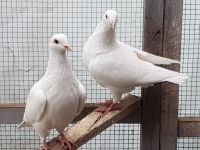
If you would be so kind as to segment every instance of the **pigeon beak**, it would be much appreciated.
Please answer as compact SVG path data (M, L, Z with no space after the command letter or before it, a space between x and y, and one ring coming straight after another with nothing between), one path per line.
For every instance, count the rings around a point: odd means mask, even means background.
M67 45L62 45L64 46L66 51L72 51L72 49Z
M115 30L116 24L114 21L112 24L111 22L112 29Z

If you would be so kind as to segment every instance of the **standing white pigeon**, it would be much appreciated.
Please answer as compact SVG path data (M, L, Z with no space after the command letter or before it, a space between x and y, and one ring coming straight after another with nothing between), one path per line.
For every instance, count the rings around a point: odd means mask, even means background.
M131 91L138 86L146 87L155 83L164 81L168 81L173 83L180 84L185 81L187 75L172 71L153 65L156 64L164 64L179 63L178 61L170 59L157 56L137 49L123 43L116 39L115 29L118 19L117 12L113 10L108 10L103 16L102 20L97 26L94 32L88 39L85 44L83 48L83 61L86 68L90 73L93 78L102 86L109 89L111 91L113 100L107 102L108 107L103 112L112 110L115 105L121 98L123 93L127 93Z
M66 126L73 120L76 115L80 113L84 105L86 97L86 93L84 88L80 81L76 78L72 71L70 64L66 57L65 52L71 50L67 38L64 34L55 34L51 39L49 45L49 55L48 66L46 72L42 78L37 82L34 85L31 89L28 98L24 114L23 121L17 128L21 128L27 126L32 126L36 131L40 137L43 143L42 150L47 150L51 149L46 145L46 137L48 136L50 129L55 129L61 134L58 136L58 140L61 142L62 146L67 145L69 150L74 146L73 143L66 139L63 133Z

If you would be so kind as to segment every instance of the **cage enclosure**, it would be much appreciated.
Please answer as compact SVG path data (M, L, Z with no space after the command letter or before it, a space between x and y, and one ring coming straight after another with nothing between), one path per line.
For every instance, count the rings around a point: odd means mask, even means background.
M109 9L113 9L118 12L119 22L117 26L117 38L129 45L158 55L180 60L180 65L171 65L167 68L174 70L178 70L190 76L186 83L179 87L168 83L157 84L151 88L145 89L137 88L131 93L142 98L138 107L133 110L136 114L128 115L128 118L112 125L94 138L80 147L80 149L95 150L111 150L132 149L137 150L141 149L146 150L196 150L200 149L200 71L199 67L200 29L200 0L154 0L150 1L146 0L112 0L108 1L104 0L69 0L65 1L61 0L24 0L2 0L0 3L1 10L0 33L1 36L0 43L0 149L4 150L19 149L38 149L41 145L39 138L33 129L29 128L19 130L15 129L22 119L25 104L29 91L33 84L41 78L47 66L48 52L48 42L50 37L56 33L63 33L67 35L74 51L68 54L74 72L79 78L87 90L87 103L98 103L110 98L111 94L107 89L103 88L93 80L82 64L82 48L84 43L94 30L97 25L100 21L103 13ZM58 134L53 130L48 138L49 139Z

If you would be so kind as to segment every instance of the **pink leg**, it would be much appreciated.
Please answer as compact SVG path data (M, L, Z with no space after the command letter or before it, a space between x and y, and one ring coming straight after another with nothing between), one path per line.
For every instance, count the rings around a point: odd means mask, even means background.
M67 147L67 150L72 150L72 147L75 147L77 150L77 147L72 141L68 139L62 134L60 134L57 138L57 140L60 144L61 142L61 147L67 146L65 147Z
M108 99L110 100L105 100L105 102L103 104L104 106L109 107L111 104L112 106L113 100L114 99Z
M49 146L45 143L41 146L40 150L53 150L49 147L47 147Z
M101 112L102 113L106 112L108 108L113 102L113 101L114 100L111 99L107 100L104 102L102 106L98 107L95 111L97 112Z
M118 110L121 109L120 106L116 105L119 103L114 103L113 101L109 107L100 107L100 109L99 111L97 107L97 110L95 111L100 112L102 113L99 119L98 120L100 119L109 112L114 110ZM102 108L103 108L103 109L102 110Z
M105 113L109 112L110 111L118 109L116 106L117 106L117 103L112 102L110 106L108 107L106 112Z
M107 101L103 104L105 105L98 108L94 111L99 112L100 112L105 114L110 111L115 110L119 110L120 108L118 105L118 103L113 102L112 98L111 100L105 100Z

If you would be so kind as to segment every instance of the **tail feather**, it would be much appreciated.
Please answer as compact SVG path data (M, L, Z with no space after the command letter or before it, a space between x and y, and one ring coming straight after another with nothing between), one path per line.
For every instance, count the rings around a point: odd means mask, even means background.
M168 64L179 63L177 64L181 63L179 61L168 58L155 55L151 54L141 50L135 49L134 49L138 57L143 60L154 64L163 64L170 65Z
M187 81L188 77L188 76L184 74L180 74L177 76L171 77L167 79L163 80L166 81L171 82L177 84L179 84L180 85L184 83L186 79Z
M30 126L27 122L23 121L18 125L17 129L18 129Z

